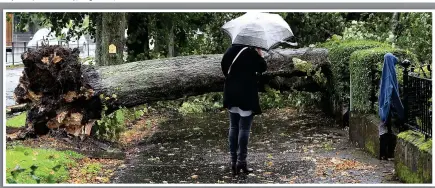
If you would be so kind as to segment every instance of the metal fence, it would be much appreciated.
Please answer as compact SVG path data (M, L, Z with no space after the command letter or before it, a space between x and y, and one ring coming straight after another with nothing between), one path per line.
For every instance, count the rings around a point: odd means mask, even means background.
M39 42L34 46L30 46L29 47L28 42L11 42L6 44L6 53L5 51L6 60L5 64L10 65L21 64L22 62L21 58L21 54L26 51L30 48L36 49L40 48ZM95 49L96 47L94 43L89 43L89 42L82 44L76 43L72 43L65 41L59 41L55 44L45 43L48 45L60 45L65 46L71 48L79 48L80 50L80 57L82 58L91 57L95 57Z
M432 86L431 73L431 65L425 65L428 71L429 76L423 71L423 67L410 67L409 61L405 61L401 64L404 68L403 75L403 98L405 114L405 125L410 128L417 131L423 133L427 137L432 137ZM419 74L413 73L416 68L420 69L423 74L423 76Z

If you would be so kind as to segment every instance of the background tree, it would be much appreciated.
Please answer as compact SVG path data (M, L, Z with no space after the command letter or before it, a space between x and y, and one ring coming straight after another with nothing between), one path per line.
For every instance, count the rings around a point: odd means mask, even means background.
M101 26L101 30L96 30L99 34L101 50L97 63L102 66L109 65L114 65L121 64L125 63L124 59L125 39L126 20L125 13L102 13L101 18L102 16L101 22L102 22ZM116 48L116 52L114 53L109 52L109 46L114 45Z

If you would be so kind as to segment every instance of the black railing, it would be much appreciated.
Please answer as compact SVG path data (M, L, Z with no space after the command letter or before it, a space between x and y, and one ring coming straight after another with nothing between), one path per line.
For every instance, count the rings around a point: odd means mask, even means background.
M404 124L409 128L417 131L422 133L427 137L432 137L432 80L430 79L431 75L431 65L427 65L419 67L410 67L410 62L406 60L401 64L404 68L403 73L403 101L405 113L405 120ZM420 69L421 74L414 73L416 68ZM427 68L427 74L422 68Z
M21 58L21 54L26 51L30 48L37 49L41 47L39 40L34 46L28 46L28 42L10 42L6 44L6 52L5 50L6 61L5 63L13 65L17 64L22 63ZM54 45L60 45L69 47L73 48L77 48L77 46L80 50L82 55L88 57L92 57L94 53L95 49L90 49L93 47L95 48L95 44L91 44L87 43L83 44L77 43L71 43L64 41L59 41ZM45 44L50 45L49 41Z

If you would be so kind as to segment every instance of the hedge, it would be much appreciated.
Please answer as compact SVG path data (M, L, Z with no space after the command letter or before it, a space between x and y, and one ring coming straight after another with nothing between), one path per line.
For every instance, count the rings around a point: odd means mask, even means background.
M370 99L374 90L379 87L379 82L381 74L383 63L385 53L391 53L398 57L400 62L404 59L409 59L412 64L418 64L417 56L409 51L404 50L400 49L396 49L391 47L386 48L384 47L379 47L375 48L355 51L351 54L349 62L349 67L351 83L350 94L351 92L351 105L352 111L363 113L377 112L378 106L376 102L373 110L372 108ZM396 65L396 71L398 74L398 78L400 84L402 81L403 70L399 69L400 65ZM377 97L379 94L379 88L375 91ZM375 81L372 80L372 74L375 74Z
M350 84L349 80L350 76L349 69L349 60L352 53L356 51L361 50L373 48L377 47L390 48L391 45L375 41L359 40L341 41L343 40L333 40L317 45L320 47L327 48L329 51L328 55L330 63L330 69L332 74L330 83L328 87L331 97L331 103L334 113L341 112L341 107L343 103L349 103L344 101L348 100L350 96L349 89L350 91Z

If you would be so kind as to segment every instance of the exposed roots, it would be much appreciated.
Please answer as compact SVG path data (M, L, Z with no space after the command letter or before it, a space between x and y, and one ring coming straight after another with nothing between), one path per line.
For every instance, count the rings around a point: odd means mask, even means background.
M83 134L88 135L95 119L99 119L102 108L100 100L91 87L87 85L82 75L83 65L79 61L79 53L78 49L70 49L59 46L46 46L37 50L30 51L23 53L21 57L25 67L19 83L14 92L15 101L21 104L28 103L30 107L26 121L27 130L31 130L39 135L48 133L50 129L64 129L70 134L77 136Z

